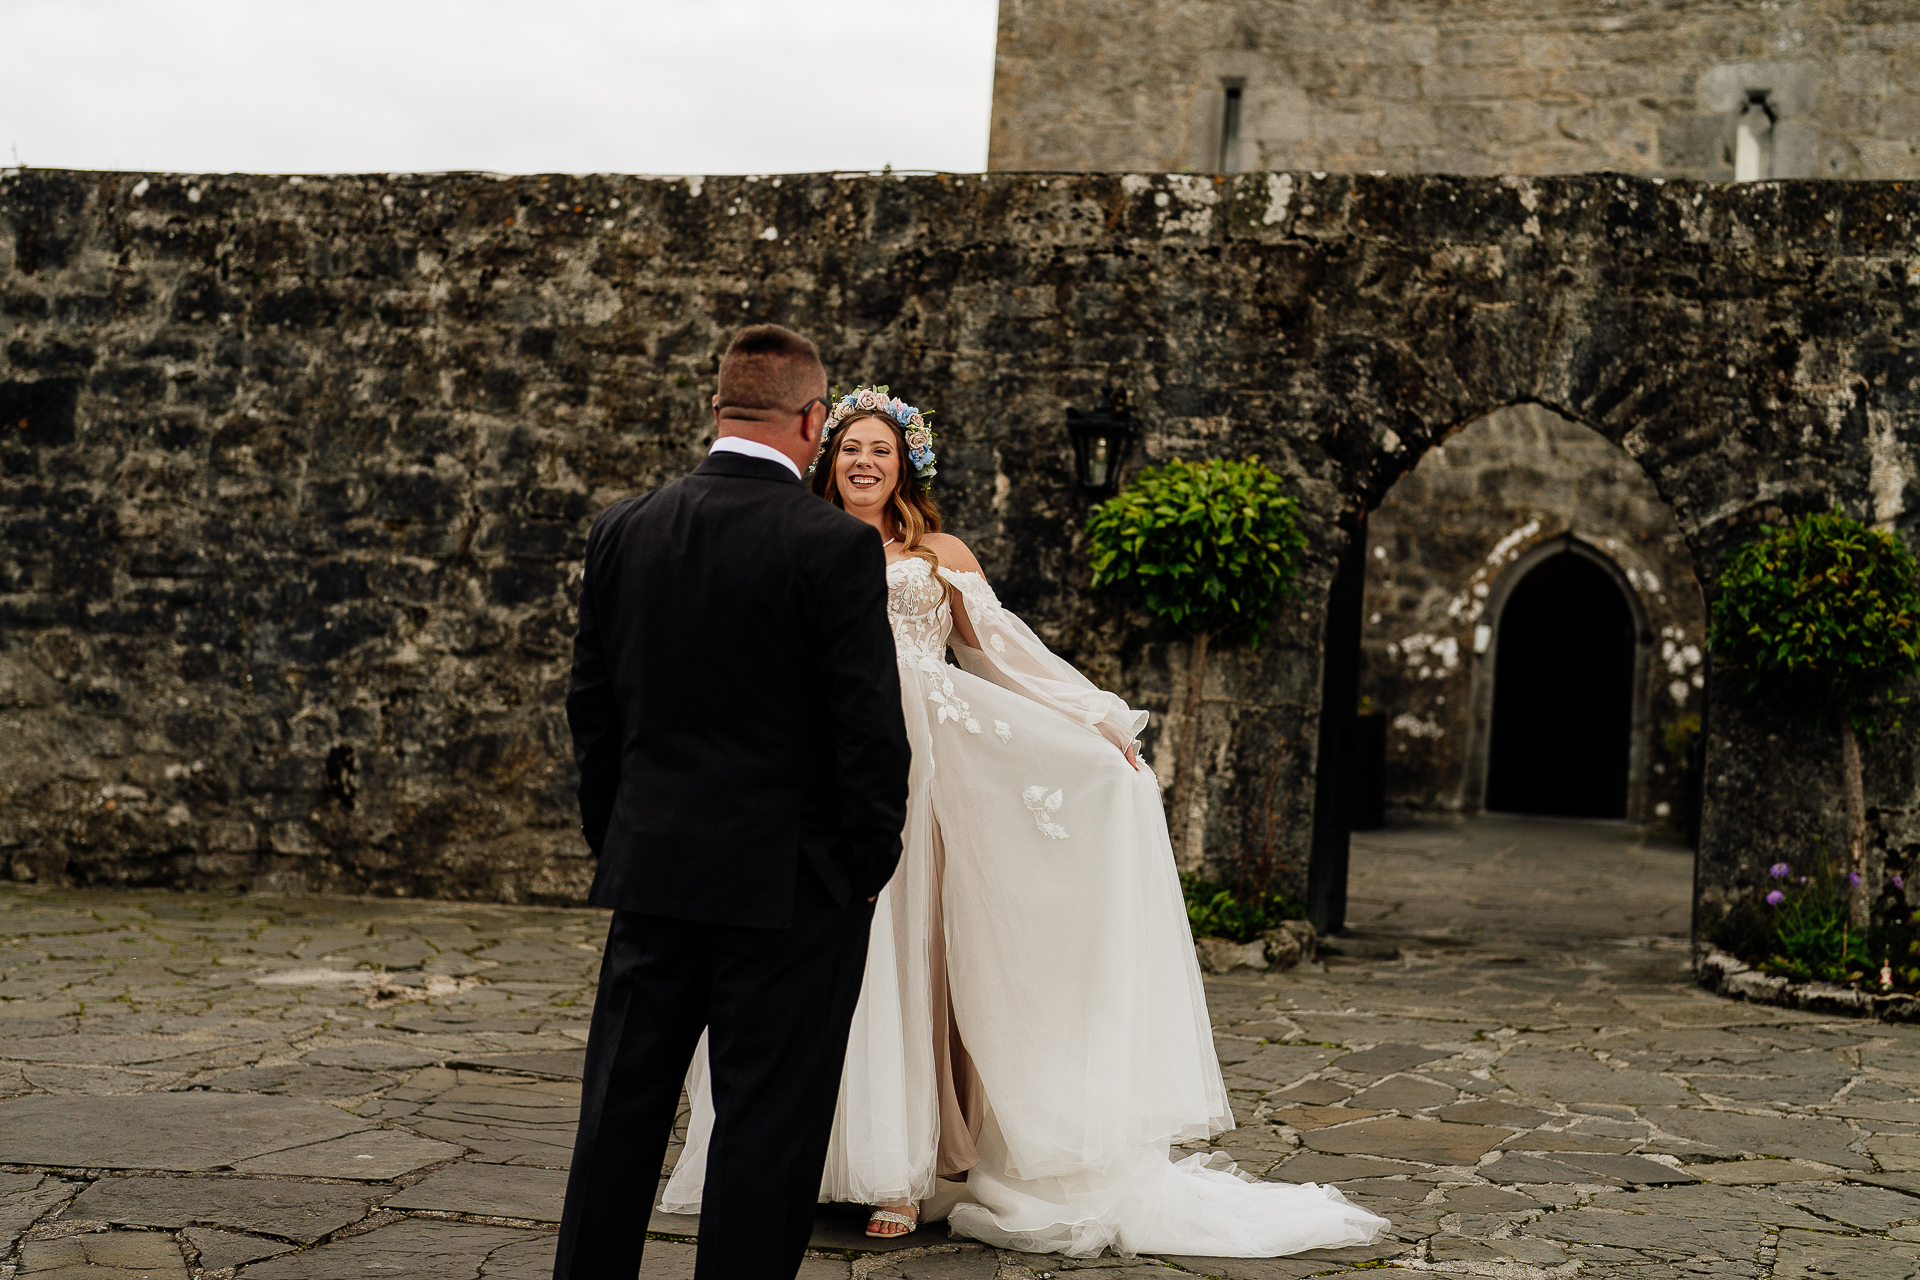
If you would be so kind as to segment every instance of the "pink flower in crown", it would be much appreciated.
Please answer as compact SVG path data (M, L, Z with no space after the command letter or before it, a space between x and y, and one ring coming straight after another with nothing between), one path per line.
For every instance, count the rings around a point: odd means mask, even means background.
M878 394L871 390L861 390L857 394L855 407L861 410L872 410L880 408L884 402Z
M925 424L923 416L918 413L912 413L909 418L909 426L915 429L924 428Z
M922 429L913 429L906 433L906 443L910 449L919 449L929 447L932 442L930 434Z

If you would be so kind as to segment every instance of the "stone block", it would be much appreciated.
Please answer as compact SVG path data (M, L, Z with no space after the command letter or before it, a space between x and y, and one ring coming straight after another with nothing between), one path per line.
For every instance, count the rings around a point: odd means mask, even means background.
M1630 1184L1649 1185L1684 1184L1696 1181L1687 1171L1660 1162L1633 1155L1607 1154L1589 1154L1567 1152L1556 1154L1553 1158L1562 1163L1584 1170L1601 1178Z
M1341 1156L1308 1151L1289 1159L1268 1173L1267 1180L1295 1183L1330 1183L1406 1175L1418 1176L1427 1172L1422 1165L1360 1156Z
M1634 1250L1648 1250L1683 1257L1715 1256L1736 1261L1754 1261L1767 1232L1759 1226L1708 1220L1697 1221L1653 1213L1607 1211L1594 1209L1555 1211L1527 1225L1526 1234L1538 1238L1589 1246L1605 1246Z
M1265 1045L1251 1051L1244 1060L1234 1065L1229 1074L1230 1086L1238 1079L1272 1087L1290 1084L1328 1064L1338 1055L1338 1051L1314 1046L1290 1045Z
M1852 1076L1846 1072L1834 1071L1829 1073L1760 1079L1697 1075L1688 1077L1697 1091L1733 1101L1782 1104L1794 1106L1816 1106L1830 1102L1837 1093L1851 1082Z
M1437 1107L1457 1101L1459 1095L1456 1089L1407 1076L1393 1076L1363 1091L1350 1101L1357 1108L1393 1109L1408 1112Z
M1326 1105L1341 1102L1353 1093L1350 1087L1336 1082L1320 1080L1308 1080L1268 1094L1267 1100L1277 1106L1285 1107L1290 1105L1313 1106Z
M1581 1184L1605 1180L1586 1170L1548 1158L1503 1152L1493 1163L1478 1167L1476 1173L1494 1183L1526 1185L1549 1184Z
M524 1072L544 1076L579 1080L583 1075L585 1051L581 1050L551 1050L494 1054L466 1055L449 1059L449 1065L473 1067L508 1072Z
M642 1280L693 1280L697 1246L669 1241L650 1240L645 1246L639 1274Z
M405 1121L409 1129L422 1135L465 1146L484 1162L535 1165L563 1170L569 1165L577 1120L578 1086L569 1081L535 1080L473 1072L441 1074L429 1071L416 1078L416 1087L403 1091L423 1102ZM436 1083L423 1085L429 1075Z
M1530 1129L1549 1122L1555 1118L1544 1112L1489 1100L1459 1103L1438 1113L1442 1120L1454 1122Z
M1557 1132L1539 1130L1515 1134L1502 1145L1509 1150L1529 1152L1573 1152L1623 1154L1634 1150L1637 1144L1631 1141L1602 1136L1575 1129Z
M54 1178L32 1173L0 1173L0 1257L4 1255L28 1229L72 1196L75 1190L73 1185Z
M1827 1182L1844 1176L1841 1172L1830 1168L1815 1168L1785 1159L1756 1159L1752 1160L1706 1161L1687 1164L1687 1171L1703 1181L1720 1185L1763 1185L1802 1182Z
M1312 923L1305 920L1287 920L1264 936L1266 959L1275 968L1287 968L1302 962L1310 962L1315 958L1318 938Z
M133 1177L103 1179L92 1184L70 1207L64 1217L117 1225L177 1229L194 1224L274 1236L305 1244L366 1217L376 1196L358 1188L265 1180Z
M1623 1205L1634 1212L1703 1219L1762 1224L1777 1227L1799 1227L1819 1230L1826 1226L1819 1218L1790 1202L1790 1198L1756 1188L1695 1184L1679 1186L1654 1187L1641 1191ZM1597 1204L1615 1203L1602 1199ZM1892 1194L1869 1189L1880 1195Z
M1289 1258L1261 1259L1227 1258L1177 1255L1162 1255L1166 1260L1190 1274L1225 1280L1298 1280L1331 1274L1326 1263ZM1102 1265L1099 1280L1105 1280L1106 1267ZM1057 1278L1065 1271L1064 1267L1054 1273ZM1096 1265L1109 1261L1103 1258L1096 1261ZM1371 1272L1365 1274L1392 1274Z
M68 1236L54 1239L25 1242L21 1247L18 1276L44 1280L186 1280L188 1272L178 1244L168 1235L144 1232L109 1232Z
M93 1099L81 1108L62 1098L35 1094L0 1102L0 1129L8 1132L8 1159L21 1163L52 1166L195 1171L237 1166L247 1160L365 1130L372 1125L324 1104L294 1099L208 1093L162 1093Z
M1646 1109L1641 1115L1665 1132L1671 1133L1714 1154L1773 1156L1816 1161L1848 1170L1871 1168L1868 1158L1850 1149L1856 1135L1839 1120L1798 1116L1760 1116L1731 1111L1658 1107Z
M1450 1210L1475 1213L1501 1213L1518 1212L1539 1207L1540 1202L1528 1196L1494 1187L1475 1184L1448 1188L1445 1193L1445 1203Z
M1196 956L1203 972L1211 974L1225 974L1239 968L1264 969L1268 963L1263 942L1240 943L1224 938L1209 937L1198 939L1195 944Z
M1633 1106L1686 1102L1692 1097L1685 1087L1660 1075L1643 1071L1610 1069L1583 1053L1516 1049L1505 1057L1494 1071L1498 1078L1525 1097L1565 1102L1607 1103Z
M1348 1126L1312 1131L1302 1136L1304 1145L1326 1153L1378 1155L1442 1165L1474 1165L1480 1157L1511 1135L1505 1130L1479 1126L1388 1117Z
M543 1255L550 1275L554 1236L522 1229L422 1219L405 1219L372 1231L252 1264L244 1273L246 1280L362 1280L370 1274L399 1280L443 1280L458 1276L487 1277L494 1274L491 1260L518 1246L506 1261L515 1273L513 1280L536 1280L541 1273L527 1268Z
M1861 1230L1884 1231L1896 1225L1920 1221L1920 1189L1906 1193L1882 1187L1845 1185L1812 1187L1800 1186L1782 1188L1774 1193L1777 1200L1803 1207L1820 1216Z
M1424 1202L1433 1189L1432 1184L1401 1178L1370 1178L1342 1182L1339 1189L1348 1196L1417 1204ZM1393 1216L1392 1212L1382 1211L1383 1216Z
M1452 1051L1431 1049L1419 1045L1392 1043L1383 1043L1373 1048L1344 1055L1331 1064L1340 1069L1377 1077L1423 1064L1455 1056Z
M463 1148L394 1129L368 1129L342 1138L283 1149L236 1162L233 1167L239 1172L300 1177L327 1177L368 1181L387 1181L419 1168L461 1156Z
M1895 1134L1870 1137L1865 1142L1866 1149L1883 1171L1896 1173L1905 1172L1920 1172L1920 1134Z
M1433 1237L1428 1244L1428 1256L1431 1262L1438 1264L1455 1263L1476 1263L1501 1264L1507 1262L1507 1255L1493 1245L1457 1236L1443 1234Z
M419 1209L558 1223L568 1177L563 1171L529 1167L459 1162L436 1171L386 1201L386 1207L394 1209Z
M1833 1277L1843 1277L1847 1280L1910 1280L1920 1268L1920 1244L1797 1230L1781 1231L1772 1276L1777 1280L1829 1280Z
M1881 1121L1889 1123L1920 1126L1920 1103L1903 1101L1859 1101L1862 1089L1856 1088L1846 1101L1825 1109L1825 1114L1871 1121Z
M304 1060L318 1065L365 1071L402 1071L436 1063L446 1055L390 1043L382 1042L314 1048L303 1055Z
M999 1270L999 1259L994 1251L978 1246L963 1246L948 1252L931 1253L891 1263L865 1273L880 1280L993 1280ZM1165 1268L1152 1268L1173 1275L1180 1274Z
M181 1236L198 1251L200 1269L209 1271L233 1268L290 1251L294 1246L264 1239L201 1227L192 1227L184 1230Z
M277 1066L244 1068L193 1081L196 1087L223 1092L271 1094L320 1098L353 1097L383 1088L390 1080L360 1071L332 1067L294 1064L282 1064Z
M1386 1114L1383 1110L1372 1110L1339 1106L1292 1106L1274 1111L1269 1118L1273 1123L1288 1125L1303 1132Z

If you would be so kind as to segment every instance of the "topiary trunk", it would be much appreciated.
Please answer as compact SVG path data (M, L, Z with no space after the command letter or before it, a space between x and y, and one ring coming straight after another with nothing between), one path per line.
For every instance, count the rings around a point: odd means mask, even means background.
M1178 869L1186 870L1196 869L1204 858L1204 840L1195 830L1198 826L1195 797L1198 775L1202 772L1198 758L1199 728L1209 633L1202 631L1193 633L1184 706L1176 739L1171 831Z
M1843 787L1847 830L1848 867L1851 877L1849 917L1851 924L1864 934L1870 923L1870 896L1865 864L1865 841L1866 827L1862 760L1857 735L1850 718L1842 720Z

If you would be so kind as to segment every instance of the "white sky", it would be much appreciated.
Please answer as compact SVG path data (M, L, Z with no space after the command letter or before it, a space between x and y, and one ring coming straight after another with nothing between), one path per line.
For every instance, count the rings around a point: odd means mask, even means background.
M455 170L720 174L880 168L985 168L997 0L226 0L0 0L0 165L142 171L378 172Z

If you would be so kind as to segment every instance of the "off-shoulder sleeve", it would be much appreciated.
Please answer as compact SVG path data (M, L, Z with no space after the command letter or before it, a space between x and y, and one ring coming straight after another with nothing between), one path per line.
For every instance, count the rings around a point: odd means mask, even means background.
M937 572L957 590L982 648L971 648L954 635L951 645L962 669L1067 715L1123 748L1136 740L1148 722L1149 712L1133 709L1119 696L1099 688L1070 664L1053 654L1024 622L1001 605L983 575L940 568Z

